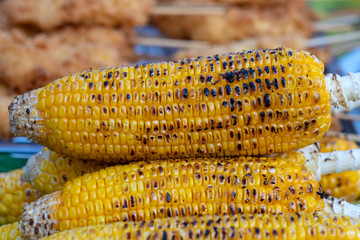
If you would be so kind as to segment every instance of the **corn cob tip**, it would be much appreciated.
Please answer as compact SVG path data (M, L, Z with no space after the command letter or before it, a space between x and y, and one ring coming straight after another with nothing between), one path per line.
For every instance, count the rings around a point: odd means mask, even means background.
M24 212L21 217L20 226L21 234L24 239L33 240L56 233L58 228L57 227L56 212L61 202L61 193L62 192L58 191L51 194L45 196L29 204L26 204L24 208Z
M43 122L38 110L37 107L38 100L36 92L38 90L32 90L34 91L27 92L23 95L15 96L8 108L9 112L9 123L12 131L15 136L26 136L30 139L35 140L33 141L38 141L41 132L42 122Z
M41 156L41 152L40 152L36 154L35 154L28 159L25 166L23 168L23 173L21 179L23 181L28 182L31 184L33 183L34 179L39 171L39 165L42 159Z

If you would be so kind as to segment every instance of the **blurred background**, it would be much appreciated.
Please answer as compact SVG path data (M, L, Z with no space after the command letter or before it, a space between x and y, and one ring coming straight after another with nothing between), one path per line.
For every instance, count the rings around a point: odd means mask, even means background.
M29 90L40 87L58 78L84 69L138 63L150 62L193 57L261 48L273 48L281 46L306 50L314 54L326 64L326 71L341 74L360 71L360 0L181 0L106 0L102 1L88 0L0 0L0 171L6 171L23 166L28 157L41 150L41 146L27 142L26 139L13 137L9 129L7 108L14 95L23 93ZM334 111L332 130L356 133L360 132L360 111L356 109L349 113L342 109Z

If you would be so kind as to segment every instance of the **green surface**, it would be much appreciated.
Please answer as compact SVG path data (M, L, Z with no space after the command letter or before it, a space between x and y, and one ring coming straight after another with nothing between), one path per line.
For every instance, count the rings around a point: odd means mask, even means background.
M319 0L317 1L310 1L311 7L312 5L313 10L319 14L326 14L330 12L333 12L347 10L359 10L360 12L360 1L358 0L333 0L329 1L323 0Z
M27 159L12 158L9 154L0 154L0 172L6 172L15 169L20 168L25 165Z

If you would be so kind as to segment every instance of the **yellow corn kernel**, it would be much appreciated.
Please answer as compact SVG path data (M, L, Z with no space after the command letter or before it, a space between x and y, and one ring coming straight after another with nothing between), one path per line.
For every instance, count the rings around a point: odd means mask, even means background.
M30 184L22 180L21 177L24 169L18 169L8 172L4 173L0 173L0 225L14 222L19 220L24 208L24 204L31 202L42 196L38 191L33 188Z
M108 166L108 164L98 162L83 160L76 159L61 155L58 154L45 148L40 152L31 157L27 162L26 166L24 167L24 171L22 179L29 182L36 189L40 192L45 193L51 193L60 190L66 182L74 179L87 173L93 172Z
M1 226L0 227L0 239L5 240L20 240L22 239L21 234L21 232L19 228L19 222L15 222L13 223Z
M314 175L300 163L294 162L299 158L300 153L294 153L289 157L242 157L198 159L180 159L140 162L106 168L68 182L63 190L44 197L28 206L23 216L22 223L22 228L30 234L34 232L28 218L34 219L43 226L48 226L48 219L41 219L41 212L51 211L55 213L51 221L57 221L61 228L54 226L53 231L64 230L66 226L70 228L75 225L74 221L90 224L108 223L112 221L127 220L138 220L214 213L219 214L232 214L240 212L266 213L307 212L321 211L324 207L322 190ZM106 193L105 189L112 189L117 197L104 195L100 198L94 196L101 192ZM54 198L59 195L59 203L50 207L41 203L48 204L46 199ZM138 182L142 182L143 187L138 188ZM80 191L73 191L74 187ZM89 194L89 198L84 199ZM91 197L92 193L96 194Z
M218 55L207 58L185 59L181 61L83 71L57 80L40 90L30 92L13 100L10 110L10 123L16 133L30 138L61 154L83 159L92 159L119 162L147 159L157 159L169 157L224 156L268 154L301 148L315 142L328 130L330 123L330 112L329 96L324 83L323 64L312 55L304 51L281 48L231 53L222 57ZM199 135L210 132L222 131L226 134L214 134L214 139L202 138L200 143ZM60 101L62 94L73 100L71 104ZM76 87L69 92L65 87L67 82ZM87 95L90 101L81 101L81 94ZM139 93L135 86L142 86L143 92ZM31 133L27 133L29 123L33 126ZM226 138L232 132L238 132L231 138ZM195 66L199 66L198 71L194 70ZM26 114L33 111L37 114ZM115 133L121 134L114 138ZM83 89L78 86L88 86Z
M320 183L322 186L325 193L330 195L334 197L346 199L348 201L353 201L357 200L360 196L360 171L348 171L340 173L334 173L322 176ZM329 152L337 150L343 151L351 149L355 149L359 148L355 142L350 140L346 139L346 137L332 136L325 136L319 140L321 152Z
M360 222L356 219L351 219L351 223L343 217L335 215L307 213L267 214L251 214L224 215L216 215L194 216L179 217L132 222L127 223L121 222L111 223L106 225L85 227L61 232L44 238L44 240L56 240L69 239L75 236L78 240L93 239L147 239L188 239L196 236L197 239L275 239L292 239L296 240L305 239L335 239L339 240L352 239L357 239L360 235ZM302 221L307 218L309 221Z

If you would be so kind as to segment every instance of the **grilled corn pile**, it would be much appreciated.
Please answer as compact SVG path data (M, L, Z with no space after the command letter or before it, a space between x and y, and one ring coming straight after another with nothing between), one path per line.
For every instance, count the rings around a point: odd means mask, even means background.
M127 223L121 222L99 226L90 226L62 232L43 238L49 240L76 239L137 239L141 240L152 239L242 239L246 240L261 239L291 239L295 240L316 239L338 240L343 239L360 239L360 225L359 220L351 219L338 216L331 216L324 214L294 213L287 214L265 214L261 215L251 214L238 214L230 216L225 215L207 216L178 217L166 219L157 219L148 221L132 222Z
M316 57L304 51L279 48L226 54L172 62L98 69L80 72L57 80L44 87L14 98L9 108L10 127L15 135L24 136L48 148L33 157L24 169L23 179L29 181L36 189L49 194L25 206L18 228L25 239L36 239L53 234L49 239L72 237L79 239L120 237L143 239L201 238L217 239L221 236L239 239L310 239L349 239L359 237L358 221L333 214L360 217L360 208L333 198L324 198L325 194L317 180L322 174L360 168L360 151L321 153L310 145L320 139L330 127L330 105L343 105L360 99L360 74L350 74L345 77L323 74L324 66ZM125 165L110 166L109 163L130 163ZM255 156L282 153L271 157Z

